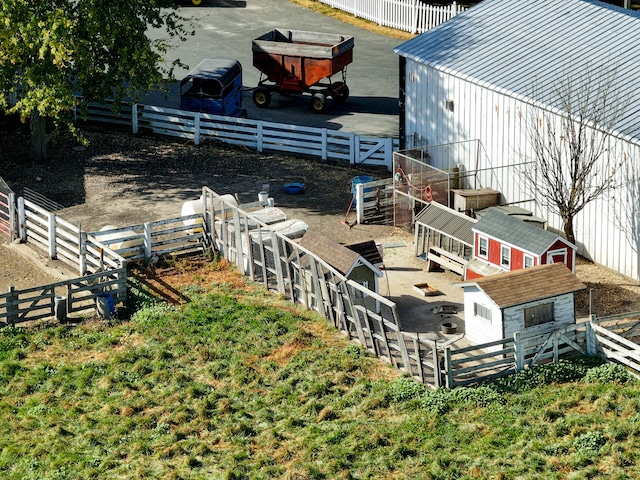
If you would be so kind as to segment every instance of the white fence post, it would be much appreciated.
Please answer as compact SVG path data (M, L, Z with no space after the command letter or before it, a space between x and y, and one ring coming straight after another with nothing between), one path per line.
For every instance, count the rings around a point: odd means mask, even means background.
M57 256L56 251L56 216L52 213L48 213L48 251L50 259L56 259Z
M597 352L597 339L595 331L593 327L593 322L595 322L595 315L592 315L589 321L585 323L586 327L586 345L587 355L595 355Z
M145 260L150 260L152 252L152 237L151 226L148 222L144 224L144 252Z
M86 244L87 240L87 233L81 230L80 229L79 236L79 274L83 276L86 272L86 256L87 248Z
M138 121L138 104L134 103L132 106L131 116L132 120L132 129L134 134L137 134L139 130Z
M200 141L200 114L199 112L195 112L194 117L194 143L195 145L199 145Z
M514 352L516 371L518 372L524 369L524 348L522 344L522 340L521 335L523 333L519 331L514 333Z
M22 242L26 242L27 239L26 222L25 201L23 197L18 197L18 221L19 237Z
M356 220L358 224L361 224L364 218L364 186L361 182L357 184L355 184L356 190L355 194L356 196L355 200L356 204Z
M16 228L16 200L14 192L10 192L8 198L9 196L9 203L8 207L9 217L9 221L10 241L15 240L19 235Z
M327 141L328 137L326 128L325 128L323 129L322 130L322 145L321 158L324 162L328 159L327 152Z
M257 136L257 151L262 153L263 149L263 123L264 122L260 121L257 124L256 134Z
M351 165L355 164L358 158L359 154L359 137L354 134L350 134L350 142L349 146L350 148L349 161Z

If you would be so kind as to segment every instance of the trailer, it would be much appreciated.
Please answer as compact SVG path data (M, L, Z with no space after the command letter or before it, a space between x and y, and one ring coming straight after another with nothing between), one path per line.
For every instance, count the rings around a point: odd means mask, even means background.
M269 106L273 94L277 93L283 95L311 93L310 105L312 110L317 113L325 111L329 97L338 102L345 102L350 94L346 81L347 65L353 61L354 38L350 36L291 30L274 29L252 41L253 65L261 72L260 81L253 93L253 101L258 107L265 108ZM340 73L340 79L334 82L331 77Z

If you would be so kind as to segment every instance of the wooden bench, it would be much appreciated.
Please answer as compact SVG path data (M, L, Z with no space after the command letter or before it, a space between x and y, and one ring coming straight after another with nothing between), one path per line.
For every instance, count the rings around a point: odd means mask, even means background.
M438 247L431 246L427 255L428 265L428 270L431 270L431 261L443 267L461 275L464 275L464 267L468 261L455 254Z

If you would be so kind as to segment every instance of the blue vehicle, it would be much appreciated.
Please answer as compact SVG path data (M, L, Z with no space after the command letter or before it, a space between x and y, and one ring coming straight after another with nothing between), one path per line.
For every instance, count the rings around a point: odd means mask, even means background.
M243 105L242 65L235 59L227 57L213 57L202 61L180 81L180 92L181 98L180 109L224 116L247 117L247 112Z

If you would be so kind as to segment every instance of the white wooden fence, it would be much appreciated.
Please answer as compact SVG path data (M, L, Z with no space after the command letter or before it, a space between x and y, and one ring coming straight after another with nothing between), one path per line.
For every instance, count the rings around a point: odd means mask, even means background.
M329 160L348 163L352 165L364 164L384 167L391 171L394 150L398 148L398 139L389 137L368 137L330 129L293 125L232 117L221 116L139 104L122 104L119 114L114 112L110 103L103 104L89 103L87 120L131 126L133 132L137 133L142 129L148 129L155 133L193 140L196 145L205 140L214 140L247 147L259 151L273 151L310 156L325 161Z
M319 1L334 8L342 10L356 16L376 23L381 26L385 26L413 33L423 33L452 18L467 9L454 2L450 5L444 6L430 5L424 0L319 0Z

